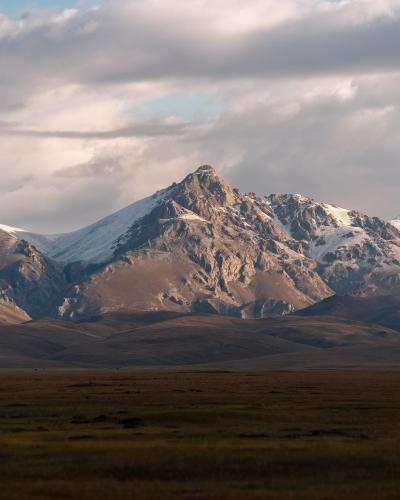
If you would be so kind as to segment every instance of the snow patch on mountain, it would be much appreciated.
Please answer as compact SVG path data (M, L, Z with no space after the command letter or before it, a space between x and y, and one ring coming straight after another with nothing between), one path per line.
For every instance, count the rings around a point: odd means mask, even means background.
M203 218L192 212L188 212L179 216L179 219L184 220L195 220L208 223L210 221L208 221Z
M53 244L53 242L59 235L45 235L32 232L22 228L0 224L0 231L3 231L19 240L24 240L33 245L42 253L48 254Z
M396 218L390 221L390 222L396 229L400 230L400 216Z
M24 233L28 232L27 231L21 228L11 226L0 224L0 230L5 232L9 234L17 237L17 238Z
M291 224L289 223L286 224L281 221L278 216L275 215L272 220L274 225L279 229L285 234L290 237L292 237L291 230Z
M315 236L315 240L311 242L309 249L309 257L318 262L324 262L328 254L334 253L340 250L345 250L363 242L367 236L364 230L359 228L355 229L351 229L347 226L337 228L330 226L332 227L320 228L318 229Z
M343 208L335 206L336 205L323 204L323 206L326 210L338 223L338 224L349 227L352 226L353 222L350 215L350 210Z
M111 258L116 247L124 238L124 236L135 222L151 212L156 205L166 196L167 190L162 190L151 196L136 202L121 210L89 226L79 230L56 237L48 253L50 257L63 263L69 263L77 261L81 261L95 263L101 263Z
M345 251L346 249L362 243L368 236L364 229L354 226L354 222L351 216L351 211L334 205L322 204L323 208L334 220L334 224L324 225L319 226L311 243L309 249L309 256L314 260L318 262L324 262L328 254L334 253L340 250Z
M169 218L165 218L159 219L161 223L162 222L167 222L179 220L190 221L196 221L205 223L209 223L210 222L191 211L188 210L183 213L177 216L178 217Z

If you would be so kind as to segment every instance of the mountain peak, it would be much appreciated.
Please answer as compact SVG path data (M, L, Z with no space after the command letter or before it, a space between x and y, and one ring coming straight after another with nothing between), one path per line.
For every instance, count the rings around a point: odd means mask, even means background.
M236 196L231 186L218 175L214 167L207 165L203 165L193 173L188 174L182 182L176 185L174 191L170 194L180 205L207 219L212 215L212 206L231 206L236 200Z
M207 164L199 167L194 173L196 174L200 174L217 175L216 169L212 166Z

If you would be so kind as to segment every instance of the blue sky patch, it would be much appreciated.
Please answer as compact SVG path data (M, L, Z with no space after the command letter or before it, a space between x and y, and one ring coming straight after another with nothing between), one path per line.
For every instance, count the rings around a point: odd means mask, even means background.
M46 8L60 9L71 8L81 5L85 6L86 5L102 3L100 1L61 0L0 0L0 12L1 12L9 16L17 16L25 12L33 9Z
M143 114L165 116L178 116L187 120L191 120L195 118L206 120L215 119L222 112L222 107L214 94L210 92L205 91L199 93L191 94L178 92L169 94L160 98L148 102L133 111Z

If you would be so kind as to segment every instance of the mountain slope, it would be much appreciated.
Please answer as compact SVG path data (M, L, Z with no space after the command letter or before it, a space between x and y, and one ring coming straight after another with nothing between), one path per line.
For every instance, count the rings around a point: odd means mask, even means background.
M29 316L38 318L43 315L53 314L56 307L65 291L65 281L62 267L39 252L35 247L24 240L19 240L16 236L0 230L0 297L4 308L8 309L9 313L14 309L13 315L17 314L20 319L29 319Z
M62 263L68 263L76 261L82 261L94 263L104 262L113 256L113 252L117 246L120 238L127 232L134 222L149 213L166 194L163 192L159 192L154 195L139 201L83 229L56 237L48 251L48 256Z
M127 207L89 226L73 232L59 235L40 235L23 229L0 225L0 229L22 240L26 240L50 258L64 264L81 261L88 263L96 263L103 262L111 258L121 236L128 231L132 224L154 208L163 196L164 192L159 192L154 195L134 203Z

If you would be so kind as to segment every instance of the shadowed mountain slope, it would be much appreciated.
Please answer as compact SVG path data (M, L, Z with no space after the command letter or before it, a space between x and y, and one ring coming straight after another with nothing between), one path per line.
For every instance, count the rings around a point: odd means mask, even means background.
M378 324L400 331L400 298L393 296L374 296L370 297L352 296L333 296L303 310L297 312L296 315L307 316L318 316L327 315L338 318L369 323Z
M297 367L374 366L392 366L400 361L400 333L380 325L371 325L329 317L306 317L292 316L263 320L245 320L233 317L199 314L179 315L175 313L137 314L133 315L111 315L88 322L64 322L56 320L41 320L19 325L0 327L0 368L142 368L146 367L239 368Z
M55 309L62 298L66 285L63 271L60 265L42 254L31 244L24 240L20 240L15 236L0 230L0 297L2 304L1 308L4 315L6 309L14 318L14 322L19 320L26 321L30 316L39 317L43 315L53 314Z

